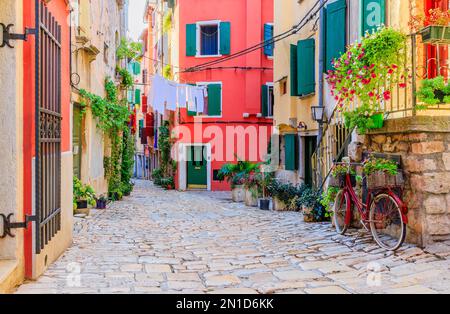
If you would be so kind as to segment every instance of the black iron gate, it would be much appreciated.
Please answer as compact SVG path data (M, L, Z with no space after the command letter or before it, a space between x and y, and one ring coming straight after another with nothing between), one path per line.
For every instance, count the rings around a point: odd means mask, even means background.
M36 38L36 130L36 156L35 173L36 177L35 188L36 197L35 201L36 219L35 249L37 254L45 247L61 228L61 27L41 0L36 0L36 29L38 30Z

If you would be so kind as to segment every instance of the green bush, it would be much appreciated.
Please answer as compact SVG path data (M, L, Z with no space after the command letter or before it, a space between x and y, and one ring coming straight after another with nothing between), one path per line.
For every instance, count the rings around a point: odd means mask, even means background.
M89 205L94 206L96 205L96 197L94 189L89 185L86 184L86 185L81 182L77 177L73 177L73 205L75 210L77 207L77 202L80 201L87 201Z

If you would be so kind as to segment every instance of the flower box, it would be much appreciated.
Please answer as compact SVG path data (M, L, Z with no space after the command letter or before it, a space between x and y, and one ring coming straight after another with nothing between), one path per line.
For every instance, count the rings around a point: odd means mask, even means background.
M389 187L403 187L404 183L404 177L402 173L400 172L396 175L394 176L384 172L379 171L381 172L374 173L368 176L367 177L367 185L368 189L377 189Z
M342 174L335 177L331 176L328 182L328 186L331 187L344 188L346 184L346 175ZM356 177L355 175L350 175L350 176L352 187L356 187L357 182Z
M422 36L422 39L423 43L430 44L440 44L445 45L450 44L450 27L444 26L435 26L431 25L433 26L428 26L420 30L419 32Z

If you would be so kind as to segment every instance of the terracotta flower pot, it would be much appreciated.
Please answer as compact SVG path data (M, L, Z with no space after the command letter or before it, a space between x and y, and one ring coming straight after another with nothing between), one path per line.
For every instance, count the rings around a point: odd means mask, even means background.
M303 217L305 222L313 222L315 221L313 211L314 211L313 207L309 207L303 206Z

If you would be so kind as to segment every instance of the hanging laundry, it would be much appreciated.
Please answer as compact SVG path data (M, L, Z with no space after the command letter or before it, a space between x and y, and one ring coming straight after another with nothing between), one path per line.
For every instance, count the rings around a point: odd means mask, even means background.
M174 111L176 110L177 102L177 87L176 83L174 83L166 81L167 87L166 107L167 110Z
M187 107L188 111L193 112L197 112L197 107L195 97L195 86L188 86L187 89Z
M195 99L196 107L196 112L199 113L203 113L205 105L204 107L204 103L205 99L204 92L204 87L196 87L198 88L194 88L194 90L193 94Z
M178 108L186 108L187 104L187 85L178 85L177 90L177 104Z
M153 82L152 87L153 85L152 98L153 108L158 112L162 113L164 112L165 104L169 90L168 89L169 85L167 83L165 79L158 75L154 75Z

